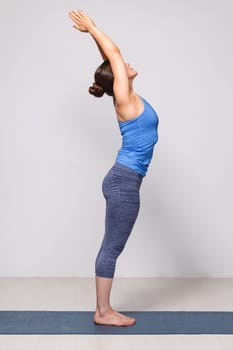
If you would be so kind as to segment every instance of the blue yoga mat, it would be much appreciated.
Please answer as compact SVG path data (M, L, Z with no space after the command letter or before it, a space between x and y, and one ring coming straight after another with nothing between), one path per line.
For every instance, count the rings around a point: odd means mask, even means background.
M173 311L118 311L136 319L136 323L131 326L116 326L96 325L93 321L94 311L0 311L0 334L96 334L94 335L103 334L233 334L233 312Z

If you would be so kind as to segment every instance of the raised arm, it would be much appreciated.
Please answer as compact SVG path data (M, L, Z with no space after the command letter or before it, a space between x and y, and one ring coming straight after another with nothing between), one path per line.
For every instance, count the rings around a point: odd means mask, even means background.
M98 43L94 37L94 39L101 55L104 61L107 60L107 57L104 53L102 49Z
M96 43L99 48L103 58L109 60L114 77L113 89L116 102L119 106L128 103L130 97L129 92L129 82L125 63L121 54L120 49L116 45L105 33L98 29L92 19L85 14L84 12L79 10L80 11L70 11L69 14L70 18L76 23L73 27L83 32L88 32L92 36Z

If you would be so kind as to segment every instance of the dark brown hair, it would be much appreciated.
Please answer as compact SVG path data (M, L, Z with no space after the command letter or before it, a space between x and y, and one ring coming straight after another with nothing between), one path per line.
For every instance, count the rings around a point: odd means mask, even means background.
M89 87L89 93L95 96L96 97L102 97L104 93L105 93L110 96L114 96L113 89L113 84L114 78L113 74L109 60L105 60L96 70L94 75L95 81L91 87Z

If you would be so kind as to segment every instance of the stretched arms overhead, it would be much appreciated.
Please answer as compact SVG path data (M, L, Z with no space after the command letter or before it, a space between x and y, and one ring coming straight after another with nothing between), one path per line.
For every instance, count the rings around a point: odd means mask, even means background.
M95 41L100 51L101 55L104 60L107 58L109 60L114 77L113 89L116 102L119 106L128 103L130 97L129 92L129 83L128 76L125 63L121 54L120 49L116 45L105 33L98 29L92 19L85 14L84 12L79 10L80 11L70 11L69 14L70 18L75 22L74 28L79 30L82 32L88 32L92 37Z

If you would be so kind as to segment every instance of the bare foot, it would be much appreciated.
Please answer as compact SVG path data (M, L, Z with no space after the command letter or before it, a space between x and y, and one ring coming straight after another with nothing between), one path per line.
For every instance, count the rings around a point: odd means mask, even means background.
M98 309L97 309L94 315L94 316L93 320L95 324L109 325L116 326L128 326L132 325L137 322L136 321L135 319L124 315L112 309L102 314L99 313Z

